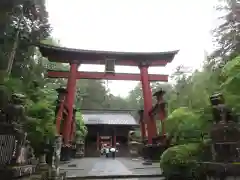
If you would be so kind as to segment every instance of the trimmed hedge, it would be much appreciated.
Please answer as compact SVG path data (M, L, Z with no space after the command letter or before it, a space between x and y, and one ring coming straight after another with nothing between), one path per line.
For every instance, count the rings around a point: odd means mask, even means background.
M160 167L161 167L166 178L170 178L171 177L176 176L184 178L191 178L195 176L196 177L198 173L197 171L198 165L197 163L199 155L201 154L200 150L202 149L202 143L188 143L190 144L178 145L169 148L162 154L160 162Z

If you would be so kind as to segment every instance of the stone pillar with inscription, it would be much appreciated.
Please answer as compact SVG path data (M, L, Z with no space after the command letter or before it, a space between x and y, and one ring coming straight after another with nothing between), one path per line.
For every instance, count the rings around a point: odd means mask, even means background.
M240 171L239 173L240 164L237 162L240 162L240 153L239 155L240 143L239 139L240 135L240 127L238 121L234 118L235 116L231 109L225 105L223 94L218 93L211 95L210 99L212 107L213 121L212 126L210 130L210 137L211 141L205 151L204 157L206 158L205 162L201 162L201 169L202 173L210 179L240 179Z
M56 136L55 137L54 148L54 152L52 158L52 162L51 167L49 172L49 176L48 179L59 179L60 177L60 160L62 144L62 136L58 135Z
M31 160L34 156L32 151L27 140L27 133L23 129L23 125L26 119L25 113L24 102L25 96L20 94L13 94L10 101L2 107L0 123L0 170L1 179L11 179L27 175L31 175L35 170L35 165L33 165Z

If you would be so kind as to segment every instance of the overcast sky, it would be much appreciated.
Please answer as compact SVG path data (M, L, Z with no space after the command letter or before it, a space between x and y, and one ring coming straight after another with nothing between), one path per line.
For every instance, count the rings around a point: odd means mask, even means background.
M216 10L213 8L217 0L137 0L47 0L47 9L49 13L49 19L53 29L52 36L60 41L61 45L66 47L99 50L128 51L157 51L180 50L174 61L165 68L158 67L149 69L149 73L162 74L172 74L177 66L181 64L195 69L200 68L201 64L204 59L204 51L211 52L213 49L211 31L216 25ZM114 95L126 96L129 91L133 89L137 82L115 81L109 81L109 87ZM92 71L103 71L105 67L97 66L82 65L79 70ZM138 68L128 67L117 67L116 72L139 73Z

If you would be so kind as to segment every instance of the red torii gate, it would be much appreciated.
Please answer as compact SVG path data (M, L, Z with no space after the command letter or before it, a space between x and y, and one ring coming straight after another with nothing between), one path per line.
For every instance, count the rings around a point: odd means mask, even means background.
M67 89L67 95L66 100L68 108L68 116L64 126L63 134L64 144L69 144L71 137L71 128L73 113L74 97L75 99L76 79L97 79L120 80L133 80L142 82L142 86L144 102L144 106L143 117L144 121L141 121L141 126L142 136L145 137L146 135L145 128L145 122L147 125L147 132L148 144L152 144L152 138L157 136L156 124L152 117L150 112L152 109L152 94L150 86L150 81L161 81L168 82L168 76L164 75L148 74L148 67L153 66L165 66L172 61L174 57L178 51L162 52L121 52L105 51L83 50L71 49L42 44L38 45L39 49L43 56L48 58L50 62L69 63L70 65L70 72L62 71L54 71L52 70L48 71L48 78L68 78ZM113 72L109 73L93 72L78 72L79 65L84 64L103 64L107 65L106 62L111 60L115 65L138 66L140 70L140 74L135 74L117 73Z

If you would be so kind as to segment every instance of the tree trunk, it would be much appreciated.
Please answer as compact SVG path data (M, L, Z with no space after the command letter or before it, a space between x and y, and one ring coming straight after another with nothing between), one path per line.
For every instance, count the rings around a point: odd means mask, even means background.
M17 50L19 38L19 32L20 34L19 29L16 34L15 39L11 53L9 57L7 69L7 72L8 76L11 74L13 62L14 62L15 56Z

